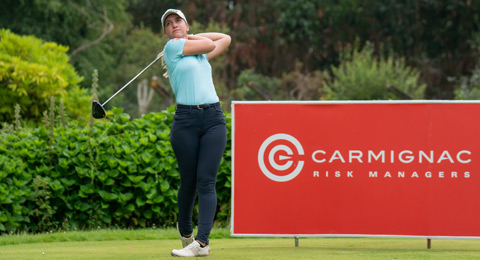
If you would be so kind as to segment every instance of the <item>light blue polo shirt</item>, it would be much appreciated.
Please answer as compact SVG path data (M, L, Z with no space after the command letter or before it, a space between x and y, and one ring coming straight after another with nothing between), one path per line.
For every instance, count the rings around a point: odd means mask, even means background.
M168 41L164 48L164 60L167 66L170 84L176 99L177 104L192 105L211 103L215 103L219 101L213 82L211 65L210 65L206 54L202 54L191 56L185 56L182 54L186 39L180 38L176 38Z

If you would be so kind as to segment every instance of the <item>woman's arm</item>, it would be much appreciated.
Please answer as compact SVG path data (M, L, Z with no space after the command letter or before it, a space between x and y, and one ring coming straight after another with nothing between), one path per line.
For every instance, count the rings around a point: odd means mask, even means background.
M208 53L213 52L216 47L216 46L212 40L206 37L204 37L196 35L188 35L188 37L185 43L182 54L186 56L193 55Z
M209 32L211 33L200 33L195 36L199 36L207 38L213 41L215 48L211 51L207 53L207 56L209 60L210 60L222 53L230 44L231 42L231 38L229 35L221 33Z

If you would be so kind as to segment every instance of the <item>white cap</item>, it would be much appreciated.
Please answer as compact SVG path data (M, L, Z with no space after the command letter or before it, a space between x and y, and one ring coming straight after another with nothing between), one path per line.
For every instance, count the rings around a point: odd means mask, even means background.
M166 18L171 14L176 14L182 18L185 22L187 24L188 24L187 20L185 16L181 10L175 9L168 9L162 16L161 18L162 28L164 28L164 23Z

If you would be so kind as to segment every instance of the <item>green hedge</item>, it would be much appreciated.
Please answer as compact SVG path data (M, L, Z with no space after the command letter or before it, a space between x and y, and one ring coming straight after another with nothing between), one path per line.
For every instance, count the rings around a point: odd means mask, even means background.
M67 126L43 127L32 129L22 129L15 131L6 129L0 130L0 232L40 232L54 230L85 229L102 227L114 227L129 228L171 225L176 221L177 207L176 195L179 183L179 175L174 154L169 141L171 123L173 119L174 106L166 111L148 114L138 119L132 120L119 109L114 109L105 121L97 121L90 127L81 126L78 122L70 122ZM225 114L229 131L229 140L220 167L217 184L218 207L217 221L227 222L230 211L231 150L230 145L230 114Z

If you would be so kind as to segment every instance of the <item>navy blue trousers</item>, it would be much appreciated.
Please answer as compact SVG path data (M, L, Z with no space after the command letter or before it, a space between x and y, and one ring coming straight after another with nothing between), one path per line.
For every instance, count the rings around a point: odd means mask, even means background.
M227 138L227 131L225 119L220 104L216 103L199 109L195 106L186 106L178 105L175 114L172 126L170 139L174 153L177 159L181 180L178 192L178 221L180 233L187 235L193 233L192 216L197 192L198 194L198 235L194 238L208 244L217 205L216 186L217 175L222 156L226 146Z

